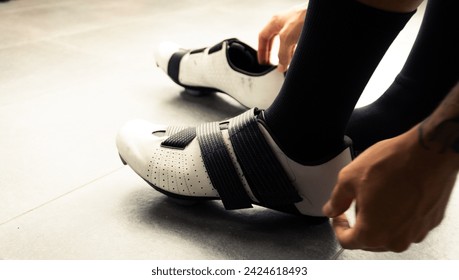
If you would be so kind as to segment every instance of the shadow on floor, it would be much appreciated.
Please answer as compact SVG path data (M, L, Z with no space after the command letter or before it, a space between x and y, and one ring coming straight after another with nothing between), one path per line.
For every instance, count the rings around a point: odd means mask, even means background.
M226 211L219 201L201 202L191 206L177 204L174 200L152 190L152 195L147 197L143 191L134 192L127 198L126 202L131 210L130 217L136 217L132 222L138 223L151 229L152 233L159 229L196 245L214 255L218 259L334 259L340 249L328 220L312 221L304 217L295 216L256 206L252 209Z

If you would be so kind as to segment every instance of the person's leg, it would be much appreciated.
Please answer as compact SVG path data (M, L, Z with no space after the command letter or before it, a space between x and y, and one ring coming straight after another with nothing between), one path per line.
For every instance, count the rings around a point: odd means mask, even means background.
M369 7L353 0L311 0L305 26L286 79L277 98L266 111L253 108L238 116L219 122L206 123L193 127L157 125L142 121L135 121L124 126L117 135L117 148L123 163L128 165L154 188L160 192L175 198L197 200L221 199L226 209L250 208L254 204L286 212L318 217L323 217L322 209L336 183L339 171L353 159L350 143L345 139L344 130L357 100L379 61L413 12L389 12ZM303 129L309 137L303 139L297 136L304 135Z
M404 66L392 84L381 97L369 105L356 109L351 116L346 133L353 139L356 151L362 151L378 141L396 136L406 131L429 115L454 85L459 77L459 42L457 38L459 27L459 22L453 14L459 10L459 1L453 0L434 1L430 0L427 4L426 11L416 40Z
M393 12L376 9L353 0L310 0L304 26L284 83L279 94L270 107L265 110L264 118L273 136L284 152L290 157L300 162L317 162L337 153L342 147L345 128L357 101L376 67L388 48L414 12ZM298 137L298 130L302 130L307 137Z

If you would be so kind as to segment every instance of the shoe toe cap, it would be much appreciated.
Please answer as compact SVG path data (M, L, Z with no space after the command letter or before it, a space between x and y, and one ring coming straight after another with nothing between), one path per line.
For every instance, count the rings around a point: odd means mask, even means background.
M163 140L164 131L166 130L166 126L162 125L153 124L146 121L138 119L127 122L118 132L116 139L116 144L120 157L133 169L138 173L142 173L146 163L150 160L152 147L154 147L155 143Z
M171 42L162 42L155 51L154 55L156 63L157 66L167 73L167 72L169 61L173 54L177 52L181 49L179 45L175 43Z

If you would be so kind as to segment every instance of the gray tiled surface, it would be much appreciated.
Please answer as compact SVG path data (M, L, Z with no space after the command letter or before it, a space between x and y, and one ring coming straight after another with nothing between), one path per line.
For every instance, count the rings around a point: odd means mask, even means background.
M443 224L431 234L427 240L402 254L375 254L358 251L341 251L328 223L317 225L309 224L304 220L261 208L228 212L216 201L191 207L178 205L151 189L127 167L122 166L118 158L114 141L117 130L126 121L137 117L160 123L170 122L188 124L220 120L245 110L227 96L217 95L199 98L187 95L154 66L152 54L154 47L163 40L171 40L190 47L207 46L229 37L237 37L255 46L258 31L276 11L284 10L302 1L212 1L105 0L83 1L71 0L14 0L0 4L0 194L0 259L321 259L404 258L413 259L434 258L447 259L458 258L457 224L451 218L459 209L456 195ZM361 104L371 102L392 79L413 40L421 16L416 16L381 64L385 71L378 71L362 97Z

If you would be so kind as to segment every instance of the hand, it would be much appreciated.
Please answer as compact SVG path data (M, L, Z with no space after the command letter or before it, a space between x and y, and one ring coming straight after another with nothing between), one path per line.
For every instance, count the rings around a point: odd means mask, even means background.
M377 143L366 150L340 172L337 183L329 201L325 204L323 210L326 216L333 218L332 223L338 240L345 249L361 249L371 251L388 251L401 252L407 250L412 243L420 243L432 229L439 225L443 218L448 201L457 176L457 153L453 161L445 155L422 147L418 142L417 127L408 132L397 137ZM349 207L355 199L356 219L355 224L351 227L344 213Z
M295 7L289 11L275 15L271 19L259 34L258 43L258 60L260 64L269 64L270 62L271 50L275 36L279 36L279 46L278 59L279 57L278 69L281 73L286 71L291 60L299 38L305 19L307 8L307 3L300 6Z

